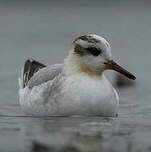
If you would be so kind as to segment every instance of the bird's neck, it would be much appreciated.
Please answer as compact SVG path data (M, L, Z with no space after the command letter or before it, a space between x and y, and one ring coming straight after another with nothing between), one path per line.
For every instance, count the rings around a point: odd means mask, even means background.
M103 74L102 73L100 74L98 74L88 67L87 65L82 62L81 61L80 57L72 50L71 50L68 55L65 59L64 61L65 65L65 69L64 70L66 75L69 76L79 74L85 74L90 77L92 77L101 78L99 77Z

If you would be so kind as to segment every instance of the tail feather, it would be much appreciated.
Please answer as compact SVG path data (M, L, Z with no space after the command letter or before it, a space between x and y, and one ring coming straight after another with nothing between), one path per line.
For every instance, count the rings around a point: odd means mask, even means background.
M26 60L26 61L24 65L24 69L22 71L21 77L19 81L20 87L21 85L23 89L26 85L27 86L28 83L31 78L34 74L35 73L41 69L47 66L45 66L45 65L35 60L31 60L30 59Z

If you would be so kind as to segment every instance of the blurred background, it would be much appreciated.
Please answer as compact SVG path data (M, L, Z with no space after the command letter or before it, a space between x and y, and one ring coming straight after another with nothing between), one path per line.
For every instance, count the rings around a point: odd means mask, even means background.
M0 122L2 124L0 130L0 135L5 135L5 139L0 137L0 147L3 151L12 149L15 151L24 151L24 141L20 133L24 134L21 128L27 128L26 132L30 132L34 137L35 133L33 133L32 127L36 125L38 126L36 134L43 135L43 133L39 127L51 128L51 126L55 120L47 121L43 119L37 120L35 124L34 123L35 119L32 120L23 116L19 106L18 93L18 77L20 73L20 70L27 58L33 58L45 64L61 63L71 47L72 41L78 36L91 33L100 35L104 37L110 42L114 59L129 71L136 75L137 79L135 84L129 87L117 88L120 95L120 108L118 121L102 120L100 125L100 118L94 120L88 119L88 123L97 122L98 129L95 124L92 129L96 128L104 133L101 133L106 136L104 130L108 125L114 126L109 128L109 133L108 135L113 137L114 129L121 130L122 134L131 132L130 139L134 138L134 143L130 143L130 147L131 151L139 150L142 151L150 150L150 143L148 142L151 138L151 122L150 118L151 114L151 80L150 82L151 72L150 68L151 64L151 53L150 47L151 39L151 1L127 0L119 0L115 1L109 0L104 1L100 0L60 0L6 0L0 0L0 85L0 113L1 117ZM116 73L107 70L106 74L112 83L115 85ZM104 143L107 145L111 145L111 149L115 150L116 144L121 144L121 135L120 138L115 139L116 143L107 141ZM78 121L78 125L85 124L85 120L77 119L74 122ZM56 124L64 128L63 121L55 121ZM124 146L129 140L126 136L122 137ZM130 151L121 146L116 151ZM49 134L47 142L51 139L51 132L48 128L47 136ZM6 142L10 143L7 148L3 145ZM64 122L71 125L70 119ZM58 133L56 139L61 138ZM103 122L105 127L101 127ZM133 149L131 145L135 145ZM144 146L142 150L140 146Z

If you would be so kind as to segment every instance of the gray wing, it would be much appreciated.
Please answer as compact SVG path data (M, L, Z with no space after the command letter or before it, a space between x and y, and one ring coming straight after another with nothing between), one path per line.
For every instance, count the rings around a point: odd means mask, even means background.
M34 88L32 87L37 86L48 81L52 80L62 72L64 65L62 64L56 64L54 65L48 66L44 68L41 69L32 76L28 83L29 88Z

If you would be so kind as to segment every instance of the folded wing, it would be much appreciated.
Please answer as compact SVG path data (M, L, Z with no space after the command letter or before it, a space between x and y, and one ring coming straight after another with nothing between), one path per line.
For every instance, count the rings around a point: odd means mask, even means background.
M23 77L23 89L26 85L27 86L28 83L34 74L41 69L47 66L45 66L45 65L35 60L28 60L30 59L26 60L25 65L24 63Z
M27 86L31 89L35 86L37 86L48 81L52 80L59 75L62 71L64 65L62 64L57 64L49 66L47 66L37 61L34 60L30 61L32 60L27 60L25 63L21 79L22 84L22 88L26 87Z

